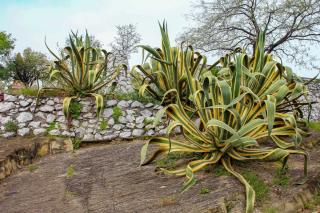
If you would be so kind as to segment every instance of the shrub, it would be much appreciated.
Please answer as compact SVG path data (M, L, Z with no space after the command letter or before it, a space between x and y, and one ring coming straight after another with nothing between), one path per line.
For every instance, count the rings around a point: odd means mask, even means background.
M54 121L50 123L49 124L49 125L46 130L47 132L51 132L49 131L53 130L57 128L57 123L58 122Z
M122 112L121 108L120 108L117 106L116 105L113 109L113 112L112 117L114 118L115 122L118 122L119 117L122 116Z
M66 117L68 117L70 112L69 109L71 101L80 97L91 96L95 97L98 116L103 111L103 96L99 92L100 90L109 85L113 84L113 80L117 77L122 68L125 68L125 65L120 65L111 71L108 66L110 53L103 49L93 47L91 43L90 37L86 31L85 39L72 32L69 37L70 46L65 47L62 52L62 57L58 56L47 47L50 52L55 58L54 65L51 66L50 79L54 79L58 87L48 88L43 88L40 93L47 90L54 90L63 92L69 96L65 97L63 103L63 111Z
M80 103L74 100L72 101L71 102L69 108L69 110L71 118L76 119L78 119L79 118L81 113L81 109L82 107Z
M288 68L273 60L272 56L264 52L264 34L261 32L252 58L243 52L234 53L234 61L228 61L225 66L215 75L210 72L200 79L193 77L191 65L185 64L186 77L190 92L190 100L196 110L195 116L200 119L200 125L187 113L184 103L177 94L177 101L165 107L163 111L171 121L167 129L169 135L177 126L181 127L183 137L174 139L169 137L154 137L141 148L141 165L148 164L161 154L173 152L200 153L201 159L190 159L185 168L173 169L162 169L166 173L187 177L182 190L185 191L196 183L195 172L209 165L221 164L228 172L234 176L246 187L246 213L252 213L256 195L255 191L246 178L233 168L232 162L257 160L262 161L280 161L285 168L289 155L294 154L304 155L304 176L307 177L307 153L299 147L302 138L301 134L305 134L297 125L295 114L288 114L285 106L292 106L295 100L306 92L306 87L293 77L292 71ZM150 159L146 160L148 146L153 144L160 146ZM259 143L258 139L271 137L273 143L271 147L263 143ZM283 135L289 137L283 139Z
M5 131L10 132L17 132L17 131L19 128L17 123L13 121L7 121L4 125Z
M139 92L136 90L134 90L134 91L126 93L118 93L118 91L115 95L116 99L121 100L133 100L138 101L142 103L149 103L160 104L160 101L155 99L151 96L147 94L144 94L144 96L139 95Z
M100 130L104 130L108 128L108 124L107 121L103 120L100 122Z

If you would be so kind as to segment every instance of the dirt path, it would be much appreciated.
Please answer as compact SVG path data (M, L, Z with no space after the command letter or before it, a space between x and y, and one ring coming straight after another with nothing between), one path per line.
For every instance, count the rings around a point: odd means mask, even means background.
M0 182L0 213L22 212L27 213L54 213L111 212L186 212L227 212L227 208L233 212L243 212L245 196L243 187L233 176L222 176L218 177L214 174L204 172L197 174L198 183L187 192L180 194L182 184L185 179L161 174L155 172L155 164L139 168L141 141L109 145L86 147L74 153L67 153L54 155L43 158L33 164L33 172L27 167ZM311 186L295 186L282 188L270 186L270 194L269 203L293 199L294 193ZM250 168L260 176L267 184L271 184L275 168L273 164L262 164L258 162L238 166L238 170ZM319 179L320 159L319 147L311 156L310 168L314 171L310 172L312 184L317 184ZM302 175L302 166L299 157L294 157L290 159L292 166L290 174L293 181ZM201 194L201 188L209 189L209 193Z
M241 187L233 187L238 182L232 177L224 177L216 178L213 174L209 175L193 188L182 195L179 193L184 179L166 176L158 174L154 171L154 165L138 168L141 142L133 142L128 144L121 144L110 146L93 147L80 150L73 154L60 154L44 158L34 164L38 168L32 173L26 168L20 172L7 178L0 185L0 206L1 212L66 212L70 213L91 212L220 212L221 198L235 198L244 199ZM74 168L74 173L72 177L67 177L66 173L71 164ZM211 192L207 194L199 194L202 187L211 188Z

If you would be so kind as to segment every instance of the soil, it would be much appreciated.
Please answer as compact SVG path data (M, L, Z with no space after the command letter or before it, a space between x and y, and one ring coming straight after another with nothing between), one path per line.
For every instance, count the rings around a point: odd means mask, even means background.
M157 172L155 164L139 167L140 157L140 149L144 141L135 140L135 141L86 146L73 153L63 153L41 158L32 164L34 168L25 167L14 174L4 179L0 184L0 212L10 213L17 212L37 213L42 212L66 212L70 213L95 212L197 212L244 212L245 197L244 188L234 177L227 175L217 176L212 172L199 171L196 175L198 181L196 185L186 192L181 194L182 185L185 178L166 175ZM253 172L268 185L269 189L267 196L263 200L256 203L257 212L264 212L270 208L291 208L287 204L293 205L301 201L296 196L312 196L304 192L314 193L319 184L320 176L320 155L319 134L314 134L306 140L306 146L310 147L309 176L309 181L303 185L294 184L303 174L303 162L301 157L297 156L290 157L288 174L290 178L287 186L278 186L273 183L273 178L279 165L275 163L249 162L235 165L235 169L240 172L249 171ZM294 212L311 212L311 210L304 210L294 207ZM208 189L205 193L201 193L202 189Z

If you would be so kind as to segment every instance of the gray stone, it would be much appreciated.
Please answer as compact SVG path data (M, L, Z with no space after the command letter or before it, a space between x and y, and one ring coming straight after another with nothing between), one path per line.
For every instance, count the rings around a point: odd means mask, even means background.
M156 127L152 124L148 124L148 125L144 127L147 129L152 129Z
M135 127L135 123L127 123L126 126L127 127L131 129L133 129Z
M145 124L143 123L138 123L137 125L136 123L136 128L144 128Z
M27 122L32 120L33 119L33 115L29 112L21 112L16 119L17 119L18 122L21 123Z
M0 116L0 123L4 124L8 122L8 121L12 121L12 118L9 116L4 117Z
M0 113L9 111L10 110L15 108L15 104L11 102L0 102Z
M40 117L38 118L46 119L46 115L42 112L37 112L35 115L35 117Z
M46 120L47 123L50 123L54 121L56 117L56 116L52 114L48 114Z
M140 129L134 129L132 133L132 136L137 137L139 137L143 135L145 131L146 130Z
M46 133L46 129L42 128L38 128L40 129L34 129L33 132L34 135L42 135Z
M108 126L110 127L114 125L115 123L114 119L112 118L111 117L108 121Z
M166 135L167 133L166 129L162 129L159 131L159 135Z
M127 117L121 116L120 116L118 120L120 122L118 123L125 124L128 122L126 118Z
M126 110L126 114L129 115L135 115L137 113L133 110L128 110L130 109Z
M126 118L127 121L131 123L133 123L135 121L135 117L131 115L127 115Z
M60 99L56 97L52 100L56 103L60 103Z
M32 127L34 129L38 128L40 125L40 121L33 121L29 123L29 127Z
M95 134L94 138L95 136L95 140L102 140L104 138L100 135L102 134L96 133L98 134Z
M154 104L150 103L149 103L144 106L147 108L149 108L154 106Z
M131 136L131 132L127 131L128 132L121 132L119 135L120 138L125 139L132 137Z
M58 129L54 129L48 132L50 133L48 134L52 135L57 136L61 134L59 130Z
M113 127L113 129L118 130L120 130L124 128L124 125L120 124L115 124Z
M46 104L51 106L55 105L55 102L52 100L48 100Z
M110 134L103 136L103 139L106 140L112 140L116 138L118 136L115 134Z
M20 106L25 107L30 105L31 103L27 101L23 100L19 102Z
M63 106L62 104L57 104L54 106L56 111L58 111L62 110Z
M143 104L138 101L135 101L131 104L131 108L142 108L143 106Z
M116 105L121 108L125 108L129 107L129 103L126 101L122 100Z
M83 115L83 118L93 118L94 117L93 113L89 112L91 113L87 113Z
M19 136L24 136L29 134L30 133L30 129L28 128L21 128L23 129L19 129L17 132Z
M87 131L85 132L89 133L93 133L94 131L95 130L91 128L87 128Z
M79 127L80 125L80 124L79 120L77 120L73 119L71 123L73 125L71 126Z
M26 127L26 123L18 123L18 127L21 128Z
M104 118L108 118L112 116L113 112L113 109L112 108L108 108L104 110L103 115Z
M143 123L145 118L142 116L138 116L140 117L137 117L135 121L137 122L135 123L139 123L137 124L142 123Z
M54 107L49 105L44 105L40 107L39 110L43 112L53 112L54 111Z
M17 97L15 96L10 95L8 94L4 94L4 101L7 102L12 102L17 101Z
M61 116L57 118L56 121L60 122L61 123L67 122L66 121L65 116Z
M153 114L150 110L146 109L142 111L139 113L145 117L151 117Z
M7 132L2 135L4 138L8 138L13 137L17 134L14 132Z
M118 102L116 101L118 100L109 100L106 102L106 106L111 107L115 106L115 104L116 106Z
M94 124L98 122L97 121L96 119L90 119L89 122L90 124Z
M149 136L155 135L155 131L151 129L147 131L146 135Z
M85 134L83 138L83 140L93 140L94 139L94 135L92 134Z

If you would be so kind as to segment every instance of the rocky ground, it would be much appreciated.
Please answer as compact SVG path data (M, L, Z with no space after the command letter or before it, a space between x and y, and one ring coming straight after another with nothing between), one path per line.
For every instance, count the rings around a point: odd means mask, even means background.
M132 141L98 145L89 145L72 153L63 153L41 158L31 165L23 168L0 182L0 212L10 213L15 212L66 212L70 213L93 212L201 212L244 212L244 187L233 177L215 170L208 170L197 173L198 183L188 191L182 194L180 192L184 178L163 175L156 170L156 165L152 164L142 167L138 167L140 159L140 148L144 141ZM316 206L308 207L319 183L320 153L317 135L308 139L308 146L313 148L310 154L309 174L310 178L306 185L294 185L295 181L301 177L303 168L301 158L294 155L289 162L290 167L288 175L289 179L287 185L275 185L273 181L276 171L277 163L264 163L258 162L235 165L236 170L242 172L250 172L258 176L267 186L268 192L262 199L257 202L257 212L316 212ZM303 210L302 206L310 208ZM5 143L2 138L0 143Z

